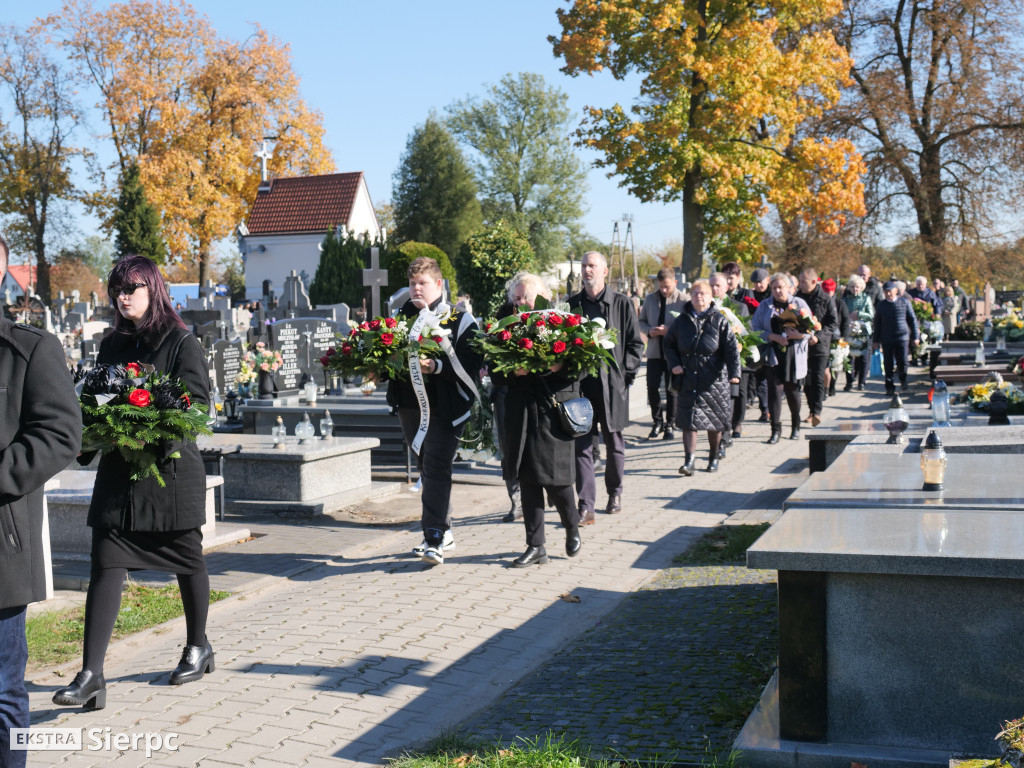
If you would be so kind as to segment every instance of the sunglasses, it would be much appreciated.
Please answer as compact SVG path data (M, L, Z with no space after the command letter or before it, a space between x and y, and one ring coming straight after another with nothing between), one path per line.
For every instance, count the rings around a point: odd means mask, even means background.
M139 288L145 287L146 283L127 283L112 291L114 297L122 294L130 296Z

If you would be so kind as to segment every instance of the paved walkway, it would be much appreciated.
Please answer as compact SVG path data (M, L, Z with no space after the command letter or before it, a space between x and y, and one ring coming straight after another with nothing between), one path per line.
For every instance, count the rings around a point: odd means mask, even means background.
M507 565L524 547L523 527L499 522L508 505L502 488L494 485L459 485L455 493L457 548L441 567L431 569L407 554L421 537L416 526L360 528L342 524L252 525L257 538L210 556L213 587L235 591L236 595L211 607L209 637L216 651L217 671L197 683L174 688L165 684L184 639L182 619L113 644L107 657L108 707L96 713L52 706L49 696L77 671L77 663L64 667L62 678L50 672L36 674L30 687L34 726L100 729L96 733L179 734L177 751L101 750L32 753L31 764L76 766L377 765L483 712L587 630L613 614L627 596L651 580L700 535L749 503L753 493L781 485L806 469L807 443L785 439L772 448L763 444L768 425L750 421L717 474L699 472L691 478L680 478L681 444L646 440L646 420L627 429L627 478L622 515L599 515L597 524L583 529L584 548L572 561L560 554L562 534L549 514L550 565L520 570ZM830 412L878 408L882 400L877 383L870 393L842 395L825 403ZM642 381L633 388L633 415L644 415ZM706 466L706 444L700 445L698 468Z

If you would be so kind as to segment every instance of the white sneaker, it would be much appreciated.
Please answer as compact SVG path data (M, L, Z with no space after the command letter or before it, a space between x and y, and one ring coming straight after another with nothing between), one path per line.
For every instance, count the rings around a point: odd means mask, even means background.
M431 565L439 565L444 563L444 556L441 548L437 548L429 545L421 556L422 560Z
M453 550L456 546L451 529L448 529L444 535L441 550L446 551ZM419 557L423 557L428 548L425 538L419 545L415 546L412 550L413 555Z

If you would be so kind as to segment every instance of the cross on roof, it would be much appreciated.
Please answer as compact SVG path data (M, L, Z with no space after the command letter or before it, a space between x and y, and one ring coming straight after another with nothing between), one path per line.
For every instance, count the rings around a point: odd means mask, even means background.
M379 259L379 249L375 247L370 247L370 268L362 270L363 280L363 286L371 288L371 309L373 317L380 316L381 312L380 287L388 285L388 270L380 268Z
M269 149L267 140L264 139L260 150L255 153L255 156L261 160L261 182L265 182L268 180L267 169L267 163L272 157L272 151Z

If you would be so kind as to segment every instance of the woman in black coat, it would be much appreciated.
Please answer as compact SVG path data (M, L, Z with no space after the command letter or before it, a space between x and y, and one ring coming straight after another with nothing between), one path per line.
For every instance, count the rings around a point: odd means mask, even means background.
M559 364L546 374L533 374L521 369L505 379L508 388L505 400L504 426L505 436L503 470L507 479L518 479L525 527L527 548L523 555L513 561L512 567L525 567L550 561L545 549L544 517L544 491L557 509L566 534L565 553L572 558L579 553L582 544L579 532L580 514L575 497L575 437L562 427L556 408L552 401L561 402L580 396L578 377L566 375ZM541 277L524 273L509 290L515 306L534 306L537 295L545 295L547 290Z
M132 482L130 468L116 450L101 457L87 520L93 531L90 580L86 603L83 669L71 684L53 695L54 703L96 709L105 706L104 658L120 605L124 579L128 570L149 569L177 573L186 619L187 641L180 662L169 678L172 685L191 682L214 670L214 655L205 633L209 601L209 579L203 554L201 527L205 521L205 470L195 442L168 443L158 471L167 486L161 487L153 477ZM199 342L186 328L170 304L167 289L155 264L143 256L127 256L117 263L109 276L108 293L117 308L113 330L101 341L97 364L147 363L184 383L194 404L209 404L208 364ZM79 458L87 464L92 454Z
M665 337L664 353L678 386L677 425L683 432L685 459L678 472L688 477L693 474L698 430L707 430L710 449L707 471L716 472L719 464L718 454L723 431L730 430L733 407L729 384L739 384L741 370L739 353L735 336L728 321L713 307L711 288L707 280L696 280L691 289L691 299L673 323Z

